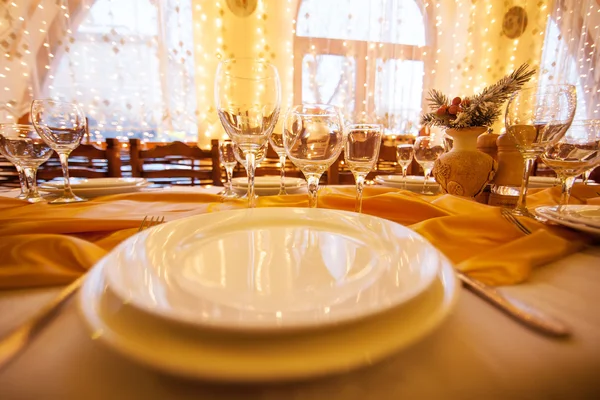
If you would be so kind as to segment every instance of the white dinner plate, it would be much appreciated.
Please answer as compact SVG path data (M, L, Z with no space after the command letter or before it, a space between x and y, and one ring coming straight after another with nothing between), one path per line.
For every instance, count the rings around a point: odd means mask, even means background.
M143 178L120 177L118 178L70 178L70 182L72 189L86 189L109 188L134 186L138 186L147 183L147 180ZM62 190L64 186L64 180L60 179L46 182L43 183L44 186Z
M564 213L559 214L556 209L556 206L546 206L538 207L534 210L537 214L549 220L568 227L585 232L597 235L600 235L600 206L592 205L567 205Z
M255 178L255 193L260 196L278 195L280 186L280 176L259 176ZM306 190L306 180L304 179L292 177L285 177L285 183L287 194L295 194L307 191ZM247 188L248 182L247 177L238 177L232 179L232 188L236 193L241 194L247 193Z
M374 180L378 184L384 186L402 189L404 189L403 177L400 175L377 175ZM407 190L419 193L423 190L424 176L406 176L406 190ZM439 190L439 184L434 180L436 178L430 177L427 184L427 189L432 192L437 193Z
M420 296L408 303L373 318L345 326L298 334L277 336L216 334L210 331L202 331L163 321L141 313L112 294L105 283L102 264L90 271L80 293L79 302L81 314L93 337L131 359L169 374L216 381L257 382L303 379L348 371L354 368L368 366L411 345L431 332L442 323L456 304L459 288L452 266L445 258L443 264L430 288Z
M147 187L151 183L147 182L143 184L132 186L99 187L97 188L87 188L71 187L74 194L85 198L89 198L110 195L126 193L137 192ZM44 184L39 186L39 190L42 191L54 194L63 194L63 189L61 188L51 187Z
M296 208L257 208L204 214L170 222L145 231L123 242L99 263L105 266L110 287L120 298L154 316L197 326L228 330L274 332L322 327L352 321L385 311L406 302L425 290L433 282L443 255L422 237L410 229L391 221L372 216L337 210Z

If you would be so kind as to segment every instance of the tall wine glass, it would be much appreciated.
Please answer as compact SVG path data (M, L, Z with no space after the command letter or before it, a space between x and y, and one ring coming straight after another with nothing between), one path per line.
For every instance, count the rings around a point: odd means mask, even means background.
M407 187L407 181L406 177L407 175L407 170L411 163L413 159L414 155L414 148L412 144L399 144L396 148L396 158L398 163L402 169L403 182L403 186L406 191Z
M221 123L233 142L237 144L243 152L247 163L248 183L248 207L255 208L254 181L257 151L266 144L272 133L279 116L281 99L280 81L277 70L272 64L260 59L229 59L219 63L216 74L215 85L215 102Z
M281 179L280 184L280 189L278 195L288 195L285 186L285 168L286 158L287 158L283 142L283 133L274 131L270 137L269 141L274 150L277 154L279 158L280 166L280 175Z
M39 194L37 190L36 179L36 175L38 167L49 159L53 151L43 140L32 125L10 124L0 124L0 152L17 167L23 171L27 182L26 186L27 190L26 195L24 199L32 203L46 201Z
M355 205L355 212L362 213L362 197L365 178L374 167L378 160L382 137L383 130L382 125L374 124L355 124L346 127L347 134L345 142L344 156L346 164L354 176L356 184L357 195Z
M331 105L313 104L305 104L291 107L286 114L283 123L284 135L284 145L286 152L292 163L302 171L308 181L309 207L317 208L317 194L320 177L338 158L344 146L344 126L342 114L337 107Z
M512 212L517 215L531 216L526 207L526 198L530 172L535 161L548 147L556 143L564 136L572 121L576 110L576 88L572 85L550 85L545 87L534 87L521 90L512 95L508 103L505 116L506 131L515 139L517 148L523 157L525 162L524 175L517 205Z
M590 169L600 164L600 120L579 120L573 122L564 136L556 143L547 148L541 157L545 164L554 170L561 181L562 187L561 199L557 211L562 213L568 203L572 187L577 176Z
M225 169L226 173L226 178L225 189L219 194L224 198L237 198L238 196L232 189L232 180L233 170L237 163L237 160L235 155L236 151L234 147L234 143L229 140L225 140L220 143L219 148L219 154L221 163Z
M427 190L427 184L436 160L438 159L440 155L444 153L444 149L443 145L439 143L431 136L422 136L416 138L414 145L414 159L420 164L424 171L424 182L422 192L422 194L426 194L430 195L434 193Z
M49 203L66 203L86 201L86 199L76 196L72 192L69 179L68 162L68 157L71 152L80 145L81 140L85 133L86 129L86 121L85 114L76 104L48 99L42 100L33 100L31 107L31 118L35 128L43 140L58 154L62 168L64 179L64 191L62 196Z

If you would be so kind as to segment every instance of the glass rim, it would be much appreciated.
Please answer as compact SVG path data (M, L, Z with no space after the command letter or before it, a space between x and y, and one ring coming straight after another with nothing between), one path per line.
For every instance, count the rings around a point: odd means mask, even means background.
M341 116L341 112L337 106L329 104L319 103L305 103L301 104L293 105L289 108L288 112L292 112L297 115L306 116ZM297 111L298 106L303 108L308 106L311 106L317 108L326 108L325 113L321 114L317 114L306 112Z
M360 124L349 124L344 127L348 130L370 130L374 131L375 130L379 131L383 131L383 126L384 125L380 124L358 123Z
M7 127L11 127L21 129L29 129L33 130L37 132L34 125L32 124L25 124L15 123L3 122L5 123L0 123L0 129Z
M594 125L600 125L600 119L575 119L572 121L570 126L577 125L575 126Z
M534 85L525 86L522 88L514 92L513 95L514 96L521 92L526 91L528 92L533 91L543 91L547 88L553 88L568 87L576 90L576 85L568 83L554 83L556 84L538 85L532 86Z

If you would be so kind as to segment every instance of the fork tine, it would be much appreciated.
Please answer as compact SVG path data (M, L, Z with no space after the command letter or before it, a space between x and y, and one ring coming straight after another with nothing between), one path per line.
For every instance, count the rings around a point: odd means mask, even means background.
M531 231L524 225L511 213L507 209L503 208L501 210L501 214L507 221L511 222L520 230L525 234L527 235L531 234Z
M144 230L146 222L148 218L148 216L145 216L141 223L139 228L138 231L138 232L142 232L140 231Z

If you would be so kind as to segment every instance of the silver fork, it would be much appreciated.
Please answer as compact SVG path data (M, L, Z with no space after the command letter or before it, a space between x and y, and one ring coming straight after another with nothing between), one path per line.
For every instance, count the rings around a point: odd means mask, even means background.
M508 221L512 223L520 230L526 235L528 235L532 233L529 229L518 220L508 209L502 207L501 211L501 215Z
M71 299L81 286L85 279L87 274L84 274L60 292L56 298L45 306L37 313L25 323L0 339L0 371L8 365L34 340L53 319L67 302ZM151 217L145 216L138 229L138 233L144 230L164 222L164 217Z

